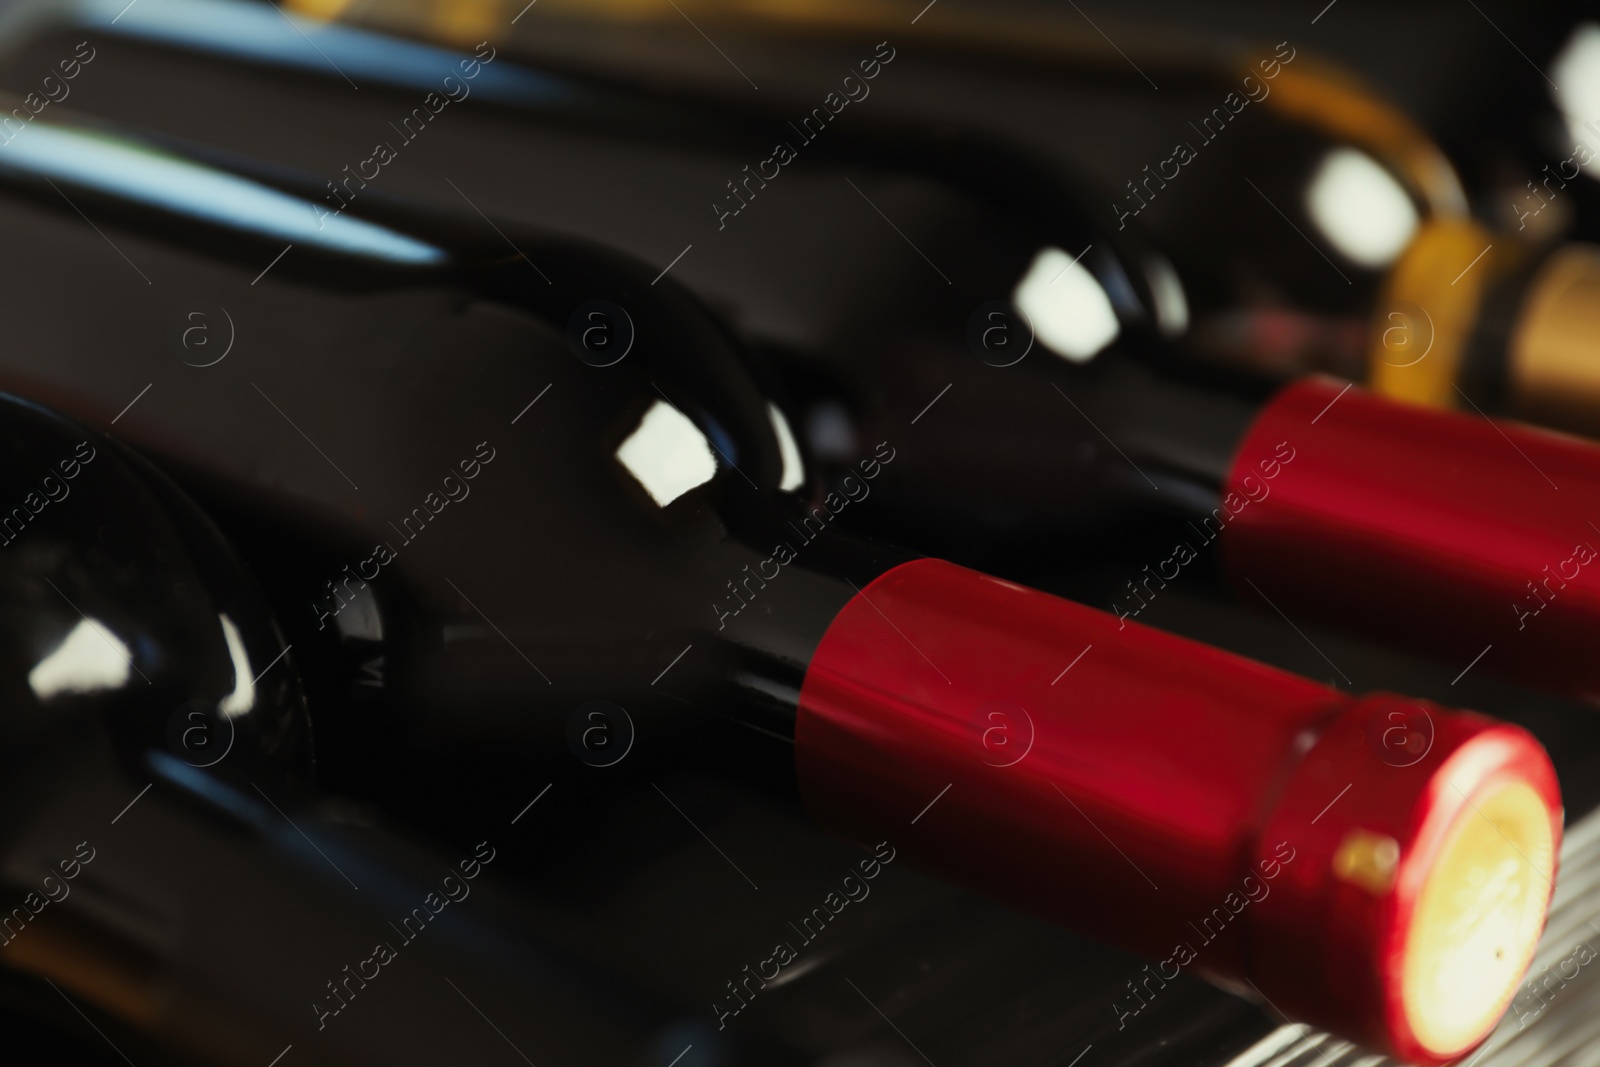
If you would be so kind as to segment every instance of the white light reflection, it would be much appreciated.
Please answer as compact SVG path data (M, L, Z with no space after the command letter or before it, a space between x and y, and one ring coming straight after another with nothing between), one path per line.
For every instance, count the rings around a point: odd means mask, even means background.
M617 448L616 457L659 506L665 507L687 492L710 481L716 475L717 463L709 441L690 420L670 404L657 399L645 413L638 426Z
M1091 272L1078 261L1059 248L1047 247L1038 252L1012 295L1013 304L1032 325L1036 339L1057 354L1073 362L1087 362L1118 336L1120 327L1109 296Z
M1175 337L1182 335L1189 326L1189 310L1182 282L1170 261L1161 256L1154 256L1147 262L1146 273L1153 294L1155 316L1158 327L1164 336Z
M131 659L128 647L100 623L85 619L77 623L64 639L29 672L28 682L36 697L42 701L64 694L81 694L120 688L128 681Z
M768 402L767 407L769 418L778 439L782 464L782 470L779 489L783 491L791 491L800 487L804 482L804 469L797 442L785 417L775 404Z
M1591 175L1600 175L1600 24L1584 22L1575 27L1550 69L1552 77L1561 92L1551 91L1552 98L1563 114L1568 132L1574 143L1584 145L1588 150L1589 162L1582 167Z
M251 673L251 666L238 629L227 615L218 615L233 666L235 682L233 691L222 699L218 705L219 712L230 717L245 713L253 707L255 702L255 689Z
M1416 208L1396 177L1370 157L1354 149L1341 147L1328 153L1307 188L1307 207L1315 224L1332 245L1348 259L1361 266L1376 270L1392 263L1413 238L1420 222Z

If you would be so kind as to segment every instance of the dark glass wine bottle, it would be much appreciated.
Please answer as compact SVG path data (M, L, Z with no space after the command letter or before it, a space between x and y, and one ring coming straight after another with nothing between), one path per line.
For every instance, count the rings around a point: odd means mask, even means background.
M648 722L713 709L788 743L802 798L823 823L1041 914L1182 967L1254 984L1279 1007L1419 1061L1446 1060L1481 1040L1506 1004L1537 937L1560 823L1555 781L1539 745L1518 728L1390 695L1358 698L935 559L915 559L835 530L835 518L898 476L915 449L885 437L832 489L815 484L791 430L725 327L657 269L577 240L429 216L364 194L329 213L293 177L197 157L115 130L39 120L0 155L0 222L24 252L0 270L13 343L0 369L7 382L148 449L242 535L306 661L346 664L348 682L372 681L386 731L439 759L460 745L509 754L594 712ZM1278 881L1236 924L1229 917L1263 879Z
M860 108L845 121L864 139L874 123L979 127L1090 175L1103 190L1083 201L1094 224L1119 229L1136 221L1157 237L1184 283L1187 354L1276 375L1321 371L1364 382L1383 395L1445 408L1481 409L1593 434L1600 426L1585 337L1592 329L1590 295L1600 283L1600 257L1588 242L1559 243L1489 212L1480 222L1452 162L1419 123L1348 71L1318 58L1316 35L1243 44L1159 32L1131 33L1120 51L1072 12L980 13L933 9L909 32L896 11L833 8L738 11L737 4L713 24L734 46L768 58L798 38L811 44L808 61L780 64L814 74L849 68L870 35L900 44L913 60L869 87L858 76L849 96L875 94L871 119ZM704 81L673 64L671 38L612 49L592 7L534 35L509 26L503 47L550 71L601 70L657 99L674 84L681 98L737 109L758 101L774 127L813 104L805 80L785 71L763 97L735 87L716 94L689 88ZM1594 148L1568 141L1528 200L1538 206L1559 192L1577 202L1591 183L1572 179ZM427 7L375 4L349 12L351 18L418 32L408 18ZM624 25L682 20L667 4L630 5ZM1009 191L1019 206L1028 196L1025 184ZM1463 116L1485 114L1452 98ZM785 105L771 108L777 87Z
M298 1064L425 1064L493 1053L503 1040L473 1010L477 1008L530 1048L573 1063L640 1062L681 1013L537 941L518 898L496 885L494 835L456 857L423 850L372 820L370 813L311 790L311 734L294 662L254 582L214 527L160 472L116 443L24 401L0 396L0 496L8 506L0 550L0 661L5 692L4 878L0 878L0 960L119 1036L163 1062L258 1065L289 1053Z
M735 176L712 193L713 212L739 214L747 197L788 164L768 167L775 135L807 158L874 149L916 159L915 140L891 135L908 123L991 129L1047 159L1085 169L1108 192L1087 198L1094 228L1148 227L1172 261L1154 268L1162 324L1180 333L1188 356L1275 375L1322 371L1369 382L1381 394L1438 407L1501 411L1593 434L1599 391L1584 342L1600 260L1587 244L1556 245L1477 222L1451 162L1420 126L1350 74L1314 57L1314 39L1222 47L1169 34L1138 34L1120 52L1084 25L1049 14L930 10L912 30L890 9L725 10L710 23L737 49L768 58L781 83L755 95L729 74L737 90L715 95L684 88L708 80L679 63L670 30L687 28L670 5L628 4L620 24L547 12L536 35L506 23L506 54L537 57L537 74L524 68L479 89L479 98L592 132L630 122L632 135L676 146L691 140L657 98L674 83L676 96L759 120L726 140ZM325 54L318 57L284 20L272 24L245 4L193 6L192 0L162 0L131 21L94 6L50 6L58 25L25 53L35 67L81 32L115 43L118 64L132 51L149 51L132 65L144 76L155 57L197 52L339 80L339 69L360 70L376 82L425 90L431 50L340 27L303 26ZM421 36L461 26L429 4L353 6L345 16ZM148 122L153 79L130 96L114 73L88 94L111 115ZM602 70L648 101L616 108L599 82L551 78L552 73ZM914 58L876 82L881 58L903 43ZM220 69L209 75L259 89L259 75ZM497 206L543 219L537 206L511 196ZM950 147L982 160L994 146L960 141ZM830 118L870 94L874 102L831 127ZM1029 199L1028 181L1018 180L1002 192L1019 202ZM1013 172L1015 160L988 160L996 177ZM787 55L799 41L810 47L800 63ZM833 79L817 88L795 70ZM639 33L656 18L667 33Z

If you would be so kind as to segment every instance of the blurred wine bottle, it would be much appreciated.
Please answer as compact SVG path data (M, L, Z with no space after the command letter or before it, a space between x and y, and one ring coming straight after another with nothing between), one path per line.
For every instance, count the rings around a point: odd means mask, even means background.
M1419 124L1344 69L1319 60L1314 25L1281 41L1245 44L1179 27L1084 20L1079 13L1016 5L975 13L935 5L910 22L895 4L727 5L696 13L714 39L768 73L766 98L778 96L797 121L881 38L906 54L892 76L869 85L877 119L967 124L992 131L1088 172L1109 194L1096 209L1114 227L1135 218L1159 237L1182 279L1183 310L1171 309L1192 354L1278 375L1320 370L1368 382L1383 395L1437 406L1500 412L1590 433L1600 430L1600 363L1590 352L1600 253L1586 244L1551 244L1549 226L1503 228L1504 211L1475 219L1456 169ZM357 4L304 0L301 10L438 40L492 39L547 70L599 74L728 106L750 97L753 84L738 65L708 62L700 33L670 3L618 0L601 6L547 4L533 13L509 0L466 4L422 2ZM71 15L79 29L206 50L230 18L146 14L143 25L108 24L113 4L93 0ZM230 56L282 63L289 49L263 42L290 29L247 26L233 23ZM495 202L494 209L537 217L528 204ZM329 29L325 53L348 41ZM570 104L544 97L534 107Z
M110 1022L105 1040L169 1062L260 1066L293 1051L294 1063L427 1064L495 1054L511 1038L540 1055L578 1064L657 1063L659 1038L686 1015L532 936L524 901L500 887L493 869L500 818L481 817L479 844L457 856L411 845L364 810L312 790L310 727L294 664L257 587L215 528L163 475L116 443L21 400L0 396L0 496L9 504L0 551L0 684L6 693L4 763L0 960L91 1021ZM744 1062L783 1062L781 1050L763 1049Z

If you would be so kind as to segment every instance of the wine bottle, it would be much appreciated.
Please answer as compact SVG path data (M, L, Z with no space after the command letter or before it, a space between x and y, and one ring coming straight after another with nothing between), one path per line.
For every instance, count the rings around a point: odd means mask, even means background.
M769 400L725 327L654 268L582 242L426 216L364 195L326 214L296 181L161 148L130 133L39 121L0 156L0 221L29 252L34 280L7 270L3 287L18 345L2 368L8 381L152 451L196 493L270 546L250 553L308 660L374 662L389 729L426 752L513 746L595 709L649 718L711 707L788 743L802 798L825 824L1018 905L1182 967L1252 984L1281 1008L1419 1061L1445 1061L1480 1041L1503 1009L1537 937L1559 832L1559 801L1546 756L1523 730L1387 694L1358 698L935 559L914 559L828 527L898 473L902 449L884 439L830 492L815 486L781 409ZM361 550L310 574L269 544L331 529L321 544ZM182 349L193 308L230 348ZM73 263L74 295L54 283L51 262ZM60 313L93 292L95 315Z
M1487 396L1534 420L1594 435L1600 425L1600 364L1591 348L1596 329L1594 276L1600 256L1600 130L1588 81L1600 47L1600 25L1583 5L1555 4L1499 26L1514 37L1522 54L1507 50L1505 69L1492 80L1466 74L1482 62L1457 63L1448 106L1438 106L1426 116L1469 179L1478 213L1520 240L1560 246L1528 264L1533 276L1523 297L1502 287L1488 295L1498 309L1507 346L1502 369L1478 356L1470 362L1464 387L1476 397ZM1496 56L1506 43L1496 30L1481 26L1491 35L1482 40L1477 55Z
M1318 370L1366 382L1380 394L1439 407L1489 410L1594 435L1600 427L1596 365L1585 345L1600 274L1600 252L1588 240L1562 243L1521 227L1478 222L1452 162L1419 124L1345 70L1320 60L1307 39L1225 47L1170 35L1131 32L1121 53L1095 31L1050 14L1008 18L935 9L905 45L918 59L881 83L873 121L854 113L848 122L865 138L871 122L971 123L1013 139L1048 158L1085 170L1112 195L1091 198L1093 216L1120 229L1135 219L1158 238L1183 282L1188 326L1183 343L1192 355L1280 375ZM740 48L791 42L796 31L819 44L810 71L837 70L869 34L898 40L904 31L900 13L886 8L747 12L716 24ZM772 114L771 101L738 90L696 94L692 76L655 70L645 45L628 50L635 85L657 98L674 82L685 99ZM565 38L555 47L507 29L549 71L620 67L598 34L586 49ZM1529 197L1534 206L1561 193L1583 199L1589 183L1571 181L1595 148L1578 140L1552 158ZM628 20L682 21L669 5L630 6ZM380 3L350 17L404 27L406 15ZM1023 181L1006 193L1021 208L1030 191Z
M419 849L356 808L311 790L310 727L292 656L254 583L216 530L162 474L115 442L16 398L0 396L1 495L9 506L0 563L0 652L8 701L0 726L6 741L0 962L54 989L45 991L176 1063L262 1064L292 1052L295 1063L420 1064L491 1052L507 1039L574 1063L639 1062L682 1013L536 941L523 913L528 903L496 886L494 837L457 856Z
M1184 302L1161 258L1134 230L1099 227L1057 169L1038 157L960 130L885 129L853 111L804 146L805 158L765 189L712 150L718 145L760 143L746 114L624 95L618 87L545 76L500 57L481 69L476 90L500 115L439 125L404 151L445 188L450 164L491 144L504 161L501 203L643 247L673 247L657 222L659 201L622 193L645 174L674 181L688 147L698 146L706 175L736 174L748 206L716 233L727 240L666 265L736 312L786 360L810 415L801 420L814 454L849 467L868 443L918 433L889 478L874 484L881 504L844 511L841 522L922 550L994 567L1019 540L1046 547L1145 538L1122 587L1104 606L1132 618L1215 542L1227 574L1248 598L1341 616L1369 633L1425 650L1461 669L1491 669L1589 700L1596 692L1584 651L1600 624L1580 561L1593 551L1581 494L1549 487L1594 485L1593 452L1530 431L1492 428L1472 416L1433 415L1309 385L1296 396L1320 396L1301 425L1269 413L1303 406L1271 380L1181 357L1173 348ZM104 56L122 96L193 137L218 137L241 125L266 144L301 146L312 140L278 85L231 75L225 123L154 106L133 93L156 69L127 41L118 54ZM446 54L335 27L324 44L376 88L424 89L428 63L446 69ZM130 25L171 49L222 48L260 63L277 62L258 37L221 33L226 21L188 23L181 38L137 19ZM845 216L829 190L853 199L846 177L952 272L948 285L864 204ZM323 114L347 116L352 130L392 105L343 91L318 94ZM1338 422L1357 400L1372 426L1361 464L1342 463ZM599 170L584 170L578 141L549 132L559 125L617 139L624 147ZM1394 485L1384 497L1374 471L1405 468L1433 495ZM347 173L318 210L370 193ZM1327 477L1297 479L1291 455L1331 464ZM1315 537L1296 549L1297 525L1277 516L1316 514ZM1320 553L1338 548L1342 570L1323 567ZM1252 425L1283 427L1270 441L1253 435ZM669 161L648 146L666 138L674 145ZM540 176L540 198L525 195L530 174ZM1516 501L1495 513L1474 500ZM1547 637L1524 639L1533 617ZM203 69L225 80L229 70L215 62ZM722 214L737 202L720 190ZM325 73L319 58L298 65Z
M625 23L583 24L595 14L545 13L538 37L505 20L480 19L486 35L510 32L507 54L535 55L544 80L501 83L479 97L594 132L627 116L634 135L678 147L685 131L657 106L667 84L681 101L766 117L736 151L767 153L787 121L820 114L798 133L806 158L895 145L905 154L906 138L892 135L909 121L944 128L965 123L1001 132L1046 157L1087 169L1111 195L1094 195L1094 224L1122 228L1134 220L1156 233L1172 263L1155 266L1165 324L1193 357L1280 375L1318 370L1367 381L1381 394L1439 407L1507 413L1591 434L1600 428L1600 390L1585 345L1600 255L1587 243L1551 244L1476 222L1452 164L1417 124L1345 71L1317 59L1298 40L1227 49L1140 32L1119 52L1096 33L1049 16L931 10L909 31L914 63L871 85L855 68L877 34L891 55L906 23L893 8L724 11L710 23L738 48L769 56L791 52L797 35L814 46L805 72L828 72L819 92L787 75L788 107L773 110L766 94L696 92L661 29L682 28L681 15L667 5L627 5ZM98 4L60 10L72 26L26 54L40 62L80 30L147 47L170 60L176 48L339 79L336 68L374 72L395 43L343 27L301 26L301 34L324 34L319 58L284 24L238 9L188 12L183 0L165 0L131 23ZM438 36L466 25L428 4L346 8L343 16L416 35ZM551 74L610 68L612 89L629 84L615 73L620 53L650 74L630 87L647 101L614 108L593 79L548 80ZM734 211L766 183L747 167L713 195L716 211ZM146 122L153 105L123 90L92 96L109 115ZM381 79L413 87L427 51L406 43L404 59ZM813 147L809 136L847 103L871 93L873 119L856 110ZM1019 181L1003 195L1015 201L1064 195ZM541 218L532 202L510 200L500 208ZM247 94L261 87L247 71L235 71ZM981 159L990 150L975 141L960 147ZM830 89L837 103L814 109ZM654 37L637 31L662 19ZM620 32L630 48L608 46ZM854 78L841 89L835 69Z

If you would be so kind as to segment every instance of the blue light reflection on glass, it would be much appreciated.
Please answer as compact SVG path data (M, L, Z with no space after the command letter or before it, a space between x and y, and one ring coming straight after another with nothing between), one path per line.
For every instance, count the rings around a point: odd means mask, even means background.
M475 78L464 80L460 64L465 54L349 27L324 23L273 9L277 5L229 0L144 0L128 8L124 0L84 0L76 8L80 21L96 30L258 62L301 68L329 76L444 93L443 79L448 76L475 95L503 103L529 103L559 99L578 91L561 79L507 63L479 65Z
M77 129L34 122L0 147L0 167L72 184L148 204L173 213L308 246L413 265L437 264L448 258L442 249L376 224L345 215L335 215L309 202L255 182L133 141Z

